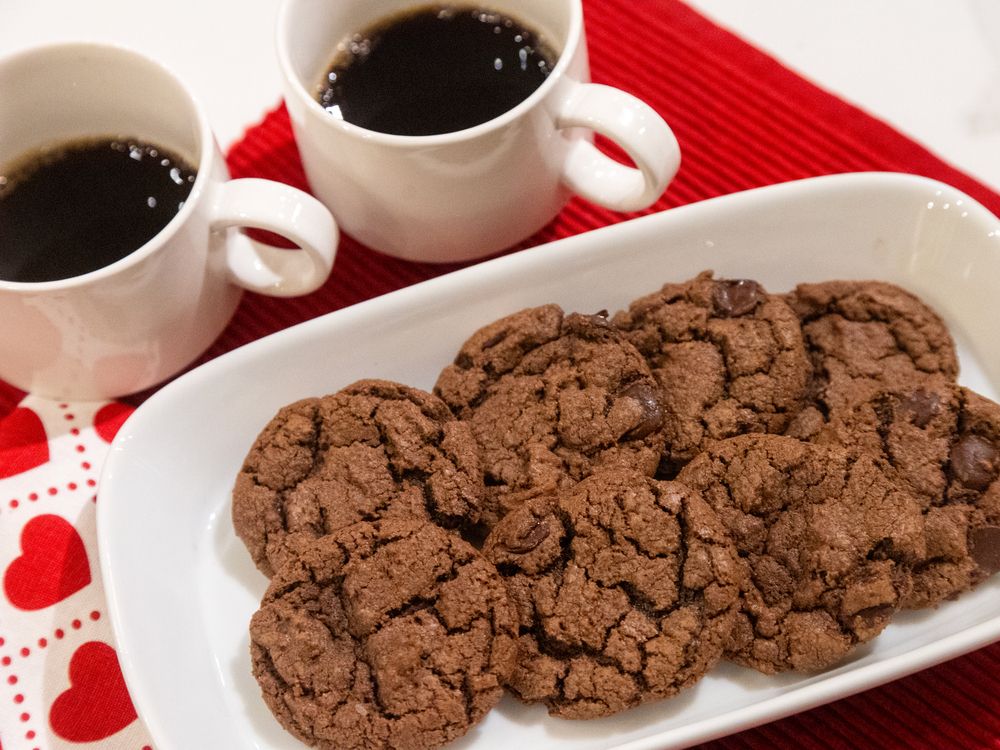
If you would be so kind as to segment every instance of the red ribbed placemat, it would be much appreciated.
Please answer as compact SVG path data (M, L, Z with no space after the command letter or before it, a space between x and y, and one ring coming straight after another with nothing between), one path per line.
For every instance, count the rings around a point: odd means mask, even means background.
M1000 212L1000 197L881 122L824 91L675 0L584 0L593 79L637 94L665 116L677 134L683 153L682 169L666 194L646 213L754 187L828 173L869 170L913 172L945 181L971 195L995 212ZM1000 748L1000 644L860 695L710 744L712 748L782 747L821 748ZM403 262L371 252L345 236L329 283L312 295L287 301L247 294L232 323L202 361L290 325L454 269ZM228 160L234 177L263 177L307 187L284 108L278 108L231 150ZM553 223L523 245L534 245L630 218L575 199ZM0 414L6 414L24 395L0 382Z

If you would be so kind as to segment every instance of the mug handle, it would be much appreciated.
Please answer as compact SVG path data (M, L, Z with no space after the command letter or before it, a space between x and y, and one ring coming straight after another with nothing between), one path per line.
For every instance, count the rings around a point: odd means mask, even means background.
M584 127L608 137L625 150L637 167L628 167L601 153L588 139L574 140L563 168L562 181L570 190L595 203L617 211L632 211L648 207L662 194L680 166L680 149L676 137L668 125L652 107L626 92L603 84L569 82L572 88L563 100L556 114L556 128Z
M275 181L253 178L242 178L220 183L211 219L211 229L216 230L244 227L266 230L285 237L297 245L298 249L278 248L253 239L242 233L233 233L226 239L225 258L231 282L248 290L270 296L287 297L307 294L319 288L327 279L331 271L339 238L339 230L329 210L314 197L298 189Z

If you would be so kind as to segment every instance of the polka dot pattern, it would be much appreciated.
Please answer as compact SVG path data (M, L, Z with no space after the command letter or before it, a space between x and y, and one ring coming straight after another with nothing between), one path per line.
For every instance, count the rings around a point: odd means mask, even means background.
M47 440L48 458L13 476L3 477L5 454L0 451L0 567L0 722L5 750L50 750L79 742L90 750L153 750L144 727L137 721L117 663L98 574L93 509L99 488L98 474L110 444L95 431L95 416L101 404L59 404L28 397L19 408L36 417ZM18 581L38 579L32 556L37 543L53 544L56 540L64 552L52 557L66 566L75 558L78 566L53 570L56 584L28 591ZM72 585L58 586L60 580L69 580ZM4 420L0 418L0 449ZM109 694L119 695L112 702L106 699Z

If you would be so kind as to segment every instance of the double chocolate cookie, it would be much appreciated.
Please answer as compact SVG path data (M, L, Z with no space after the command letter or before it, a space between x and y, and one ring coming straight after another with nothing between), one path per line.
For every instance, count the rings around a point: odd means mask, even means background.
M876 281L831 281L797 286L786 298L799 318L813 370L813 380L810 389L811 406L802 410L786 433L804 439L809 439L820 431L827 420L842 418L857 404L866 401L881 390L909 384L917 385L928 376L939 375L954 381L959 369L953 341L944 323L934 311L914 295L892 284Z
M237 478L232 499L233 522L237 535L244 541L257 567L270 576L297 545L353 523L388 517L404 517L430 520L446 528L464 530L478 522L484 492L479 450L468 426L456 420L444 403L431 394L399 384L376 380L361 380L333 395L303 400L282 408L256 439Z
M826 668L840 661L854 646L876 637L912 589L911 568L926 555L923 518L917 498L897 487L885 467L867 453L853 457L846 450L809 444L787 437L772 435L746 435L718 442L688 463L677 480L701 493L729 531L750 572L727 655L734 661L768 674L788 670L812 671Z
M252 668L267 705L285 728L302 741L321 750L389 748L412 750L434 749L462 735L498 702L515 663L517 629L514 612L497 571L464 541L429 523L393 519L354 525L300 547L275 575L250 625Z
M461 348L453 364L443 369L434 390L472 430L482 450L487 499L483 519L487 528L531 496L550 492L586 477L597 467L615 466L635 469L652 476L664 444L659 389L643 358L602 315L565 314L556 304L516 312L477 331Z
M802 406L811 373L797 317L780 297L768 294L756 281L714 279L708 270L688 282L665 285L659 292L640 298L612 320L648 360L661 387L666 437L664 471L670 476L711 441L751 432L782 433L795 412Z
M926 379L920 384L881 392L854 408L846 418L829 426L817 439L881 456L895 468L899 478L921 501L925 517L927 541L926 557L914 567L914 589L904 600L904 607L929 607L952 598L1000 570L1000 430L1000 405L940 377Z
M720 659L731 632L743 581L736 551L715 513L696 492L676 482L657 481L631 470L600 471L554 497L534 497L504 518L485 541L484 555L497 565L515 605L520 626L519 659L508 686L523 700L544 702L552 715L568 718L591 718L615 713L648 700L668 697L695 682Z

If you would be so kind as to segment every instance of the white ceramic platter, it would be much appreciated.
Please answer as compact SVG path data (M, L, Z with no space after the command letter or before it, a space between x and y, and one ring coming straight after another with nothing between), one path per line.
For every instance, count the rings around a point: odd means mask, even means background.
M137 708L160 750L302 748L269 715L250 672L247 625L266 584L232 531L229 506L230 486L254 437L280 406L302 397L330 393L361 377L387 378L428 389L467 336L480 325L523 307L554 301L573 311L615 310L669 280L683 280L708 267L725 276L757 278L771 291L789 290L796 282L840 278L877 278L896 282L923 296L942 313L958 341L963 383L995 399L1000 381L1000 294L1000 222L980 205L946 185L907 175L859 174L819 178L732 195L638 219L488 262L321 317L251 344L208 363L162 389L136 412L116 438L99 487L98 528L102 568L123 671ZM878 638L838 668L818 675L766 677L725 663L675 700L647 705L615 717L584 723L550 719L542 708L522 706L509 697L454 748L546 748L660 750L727 734L863 690L1000 639L1000 577L936 611L903 614Z

